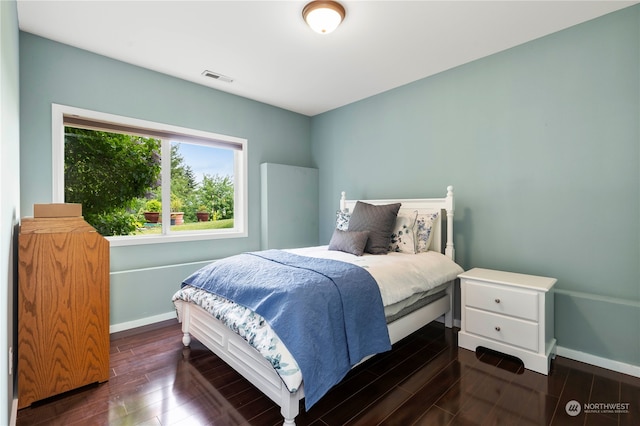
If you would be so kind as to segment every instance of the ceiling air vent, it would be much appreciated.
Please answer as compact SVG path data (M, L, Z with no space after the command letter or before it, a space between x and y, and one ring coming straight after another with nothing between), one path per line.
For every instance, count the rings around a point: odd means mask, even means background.
M208 77L217 80L229 83L233 82L233 79L227 76L207 70L206 70L201 73L206 77Z

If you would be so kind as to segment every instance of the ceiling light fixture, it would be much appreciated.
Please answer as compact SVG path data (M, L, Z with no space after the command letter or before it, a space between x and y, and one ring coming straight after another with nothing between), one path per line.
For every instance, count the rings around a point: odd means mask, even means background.
M303 18L308 25L315 31L321 34L329 34L337 28L345 17L345 10L342 5L335 1L312 1L305 6L302 12Z

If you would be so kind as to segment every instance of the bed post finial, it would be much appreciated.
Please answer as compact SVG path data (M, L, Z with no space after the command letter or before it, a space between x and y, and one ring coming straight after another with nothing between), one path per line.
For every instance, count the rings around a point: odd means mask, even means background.
M447 220L447 239L445 249L445 255L451 259L455 261L455 252L453 240L453 227L454 205L453 186L450 184L447 188L446 204Z
M342 212L346 212L346 192L344 191L341 192L340 207L340 211Z

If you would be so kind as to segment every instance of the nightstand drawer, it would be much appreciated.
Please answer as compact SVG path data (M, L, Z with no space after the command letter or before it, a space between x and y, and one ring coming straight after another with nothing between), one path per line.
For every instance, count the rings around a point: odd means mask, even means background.
M533 351L538 351L538 324L514 318L504 316L466 307L465 310L465 317L466 331L474 334L508 344L518 346Z
M536 292L526 290L509 288L483 283L473 281L465 279L464 284L466 287L466 296L465 305L476 308L505 315L517 317L533 321L538 322L538 296Z

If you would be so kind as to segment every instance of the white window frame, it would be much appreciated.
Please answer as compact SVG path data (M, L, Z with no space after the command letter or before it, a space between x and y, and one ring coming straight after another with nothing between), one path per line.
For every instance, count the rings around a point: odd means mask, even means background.
M170 232L170 221L163 221L163 233L158 235L114 236L106 237L110 242L110 246L124 246L176 242L248 237L248 198L247 153L248 143L246 139L166 124L89 110L58 104L52 104L52 143L53 179L52 198L54 203L64 203L64 116L75 116L92 120L121 124L126 126L135 127L182 135L221 143L222 145L229 144L241 145L241 149L235 151L234 158L234 227L229 229L202 231L190 231ZM170 182L170 142L168 139L162 143L162 182ZM162 199L170 199L170 185L162 185ZM163 203L162 211L163 217L170 217L170 203Z

